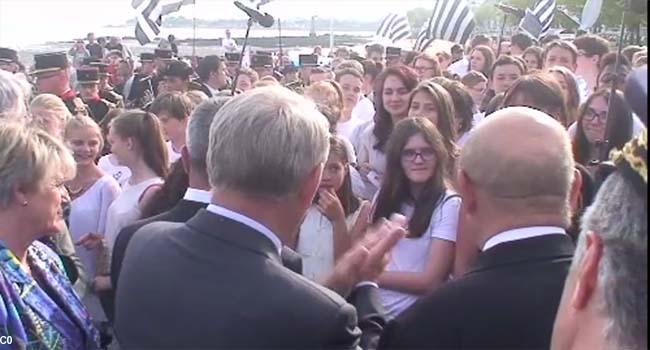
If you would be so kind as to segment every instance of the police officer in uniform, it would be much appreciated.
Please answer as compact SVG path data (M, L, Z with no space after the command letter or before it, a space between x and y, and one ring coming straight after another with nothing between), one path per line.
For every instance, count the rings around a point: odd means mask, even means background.
M91 62L90 66L98 69L99 75L99 96L103 99L113 104L119 108L124 108L124 101L123 97L115 92L113 87L109 84L109 79L111 75L108 71L108 64L101 62Z
M274 72L273 59L272 55L258 52L252 56L251 61L251 65L250 63L251 68L257 72L260 79L266 76L274 76Z
M241 56L241 53L230 52L226 52L225 54L226 72L230 80L231 85L232 84L232 80L235 78L239 64Z
M73 115L82 114L90 115L90 111L77 94L70 86L70 65L66 52L52 52L50 53L36 54L34 57L34 68L30 74L34 78L38 93L48 93L53 94L61 98L65 105Z
M125 102L125 108L137 108L142 109L154 99L154 92L152 80L152 77L155 73L155 66L154 61L155 57L153 53L140 53L140 60L141 64L140 71L134 74L122 84L116 86L115 90L120 92L121 95Z
M309 78L311 74L312 69L318 66L318 56L313 54L300 54L299 57L299 64L300 70L298 79L292 82L287 84L286 87L298 93L302 93L309 84Z
M297 75L298 71L298 67L291 63L292 64L285 65L282 69L282 73L284 77L282 83L285 87L297 93L302 94L304 89L302 82Z
M10 48L0 47L0 70L4 70L14 74L18 72L19 68L18 61L18 56L16 51Z
M158 96L158 92L159 84L163 81L163 77L159 74L166 69L168 63L174 61L173 56L173 52L168 48L156 48L154 52L154 71L149 73L151 77L151 83L153 87L154 96Z
M98 123L100 123L107 113L112 109L116 108L116 105L100 97L99 92L99 69L92 67L81 67L77 72L77 79L79 92L79 96L88 106L91 112L90 117Z

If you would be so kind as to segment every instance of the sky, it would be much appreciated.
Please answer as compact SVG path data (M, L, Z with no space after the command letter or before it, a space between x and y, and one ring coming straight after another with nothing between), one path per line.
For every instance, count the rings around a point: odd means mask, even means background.
M121 25L130 19L135 18L135 11L131 6L131 0L0 0L0 46L8 46L20 48L50 41L70 40L85 37L86 32L104 33L103 27L110 25ZM315 15L324 19L334 18L347 20L378 21L390 12L403 11L418 7L433 8L434 0L274 0L263 6L261 10L284 20L298 18L310 18ZM240 10L236 8L231 0L195 0L196 4L183 7L177 14L190 18L194 17L205 19L245 19L246 15ZM247 4L247 0L241 1Z
M29 30L44 23L52 24L57 18L62 20L61 25L90 26L95 25L120 24L133 17L133 10L131 6L131 0L0 0L0 33L5 30ZM314 15L324 18L371 20L379 19L391 11L406 10L421 6L429 8L433 7L434 0L274 0L261 9L279 18L309 18ZM228 19L245 18L243 13L234 6L232 1L226 0L196 0L195 9L192 5L186 6L178 14L191 18L195 12L197 18L212 19Z

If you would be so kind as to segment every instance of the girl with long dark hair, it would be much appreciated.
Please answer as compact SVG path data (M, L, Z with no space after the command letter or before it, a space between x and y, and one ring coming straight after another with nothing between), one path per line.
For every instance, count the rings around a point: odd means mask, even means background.
M461 198L450 190L445 180L447 162L447 152L440 134L434 125L426 118L408 118L398 123L388 142L386 155L387 169L381 188L374 202L372 219L375 223L396 213L401 214L407 218L406 228L407 236L401 239L392 251L391 259L384 273L379 277L380 298L389 318L394 318L411 305L420 297L432 291L447 281L452 269Z

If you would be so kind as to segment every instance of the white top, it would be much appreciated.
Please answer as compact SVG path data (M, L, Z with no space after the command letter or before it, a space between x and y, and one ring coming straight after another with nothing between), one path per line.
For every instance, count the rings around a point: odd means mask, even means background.
M354 137L354 134L357 128L365 123L364 121L353 115L352 115L349 121L343 122L338 122L336 126L336 131L337 135L341 136L351 141Z
M451 64L447 69L451 72L456 74L462 78L463 77L468 73L470 64L469 60L467 57L463 57L462 59Z
M578 94L580 98L580 104L584 103L587 100L591 93L587 83L585 79L583 77L575 75L575 79L577 84Z
M308 210L300 229L300 234L296 251L302 256L303 268L302 275L316 282L322 281L333 269L335 264L334 257L334 244L333 227L329 219L320 212L314 204ZM356 211L346 217L346 225L348 230L352 228L360 212L361 206Z
M262 224L256 221L251 218L239 213L232 211L228 209L214 204L210 204L207 208L207 210L215 214L225 217L243 224L251 228L267 238L273 243L277 250L279 256L281 257L282 243L278 236L274 233L268 228Z
M632 137L638 137L646 128L645 124L643 122L637 115L633 113L632 115L633 119L633 126ZM569 134L572 139L575 137L577 130L577 121L571 124L568 129Z
M226 38L223 38L222 41L222 47L228 52L232 52L236 50L237 50L237 44L235 40L231 38L230 39Z
M130 170L128 167L119 165L114 155L113 154L109 154L100 158L98 162L98 167L105 173L112 176L118 183L122 188L126 184L132 175Z
M504 243L536 237L559 234L566 235L565 229L553 226L530 226L532 227L527 227L504 231L493 236L485 242L483 249L485 251L492 248L497 245Z
M181 158L181 153L177 152L176 151L173 146L171 141L167 141L166 144L168 153L169 165L170 165L177 161L177 160Z
M108 213L105 236L109 249L109 258L112 254L112 250L117 236L122 229L140 219L141 215L141 211L139 205L142 196L146 190L152 186L163 184L163 179L156 177L141 182L134 185L127 183L123 186L123 191L115 200L109 208Z
M353 108L352 112L352 116L363 121L364 122L368 122L373 121L375 114L375 110L374 103L368 98L362 96L355 107Z
M430 246L433 239L438 239L452 242L456 241L458 221L461 202L461 198L457 196L450 197L454 192L447 191L443 200L433 211L429 227L420 238L402 238L391 252L391 259L385 271L402 272L423 272L430 259ZM387 312L387 317L392 320L418 300L419 296L381 288L379 294L380 299ZM413 213L414 207L405 203L401 208L400 213L410 219Z
M374 148L377 141L373 133L375 124L372 123L361 133L359 141L357 159L359 165L366 163L369 163L372 170L368 177L363 179L366 186L364 193L360 194L363 199L372 199L375 194L378 190L380 186L386 166L386 158L384 153Z
M104 235L106 226L107 213L109 207L117 197L121 191L120 187L116 180L110 175L105 175L99 179L79 197L75 199L71 203L71 210L69 218L69 228L72 239L75 243L83 236L89 233ZM98 259L100 258L100 251L97 249L89 250L83 247L76 247L76 253L84 267L87 279L89 282L93 281L96 275ZM87 308L91 316L96 320L106 320L101 304L97 297L89 288L87 293L82 296L82 301Z

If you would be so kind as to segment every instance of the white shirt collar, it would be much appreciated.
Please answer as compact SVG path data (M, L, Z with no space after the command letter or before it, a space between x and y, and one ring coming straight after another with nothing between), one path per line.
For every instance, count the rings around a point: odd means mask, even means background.
M485 251L499 244L520 240L547 235L560 234L567 234L564 228L553 226L532 226L530 227L526 227L509 230L499 233L493 236L485 242L483 249Z
M208 89L211 92L212 96L216 96L219 92L219 90L213 89L209 84L205 83L204 84Z
M277 250L279 256L281 256L282 243L278 236L265 226L254 220L244 215L235 212L220 206L214 204L210 204L207 208L207 210L215 214L225 217L243 224L253 229L263 235L267 237L275 246Z
M183 199L189 201L197 202L201 203L208 204L211 202L212 195L210 191L201 190L192 188L188 188L185 193Z

